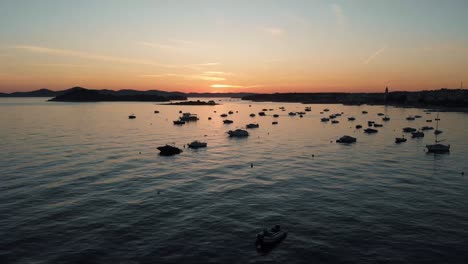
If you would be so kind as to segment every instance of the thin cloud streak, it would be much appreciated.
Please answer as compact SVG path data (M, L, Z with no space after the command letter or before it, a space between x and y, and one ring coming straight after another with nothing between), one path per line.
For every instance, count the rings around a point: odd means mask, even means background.
M331 4L330 6L333 13L335 17L337 25L341 27L345 26L345 16L343 12L342 7L338 4Z
M272 36L274 37L278 37L284 34L284 30L278 27L260 27L260 30L267 33Z
M244 86L236 85L230 85L218 84L214 84L209 87L216 88L244 88Z
M215 77L200 75L191 75L177 74L170 73L166 74L152 74L140 75L140 77L151 77L155 78L174 77L181 77L187 79L195 79L209 81L224 81L227 79L220 77Z
M185 49L176 45L163 44L159 43L147 42L138 42L138 44L149 47L163 50L176 51L185 51Z
M371 62L378 56L386 50L386 46L385 46L381 48L369 56L363 63L367 65L368 64Z
M111 56L91 53L84 52L71 50L50 48L46 47L27 45L18 45L11 48L37 53L48 54L52 55L61 56L75 57L93 60L122 63L127 64L133 64L154 66L158 67L167 68L181 68L198 69L201 67L206 67L219 65L221 63L214 62L197 64L181 65L173 65L156 63L151 61L125 58Z

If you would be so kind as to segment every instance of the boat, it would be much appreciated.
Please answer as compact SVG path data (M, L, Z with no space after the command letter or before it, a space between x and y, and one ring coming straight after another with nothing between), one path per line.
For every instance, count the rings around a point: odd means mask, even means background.
M329 115L329 118L332 119L336 118L336 115Z
M311 111L311 107L305 107L305 111L310 112Z
M134 119L137 117L133 114L132 114L127 117L130 119Z
M229 111L228 114L231 115L235 112L232 111Z
M356 142L356 138L346 135L344 136L343 136L339 139L335 141L338 143L354 143Z
M399 137L395 138L395 143L402 143L407 141L407 139L403 137L399 138L397 138Z
M348 121L354 121L355 119L355 117L348 117Z
M156 148L160 151L160 155L167 156L169 156L179 154L183 151L182 150L174 146L168 145L166 144L165 146L161 146Z
M223 120L224 125L225 124L230 124L234 122L231 120L225 119L227 120Z
M275 125L279 123L277 121L273 121L272 124Z
M185 121L177 120L173 121L173 124L176 125L182 125L186 123Z
M327 112L330 110L327 108L322 111Z
M420 129L423 131L429 130L433 130L434 128L430 126L424 126Z
M356 125L355 129L356 128L357 129L361 129L362 127L362 125Z
M367 114L369 112L365 111L362 111L362 114Z
M373 121L368 121L368 126L373 126L375 122Z
M223 117L227 117L228 115L224 113L219 116Z
M433 121L429 119L427 120L425 121L427 122L431 122Z
M390 117L386 116L381 119L384 121L390 121Z
M280 116L278 114L274 114L273 117L278 118Z
M181 117L179 119L182 121L188 122L192 121L196 121L199 120L199 119L196 114L192 114L187 112L188 113L183 113Z
M203 142L201 142L196 140L188 144L189 149L190 148L194 148L194 149L207 147L207 143Z
M415 117L411 116L409 116L405 119L411 121L415 120Z
M255 244L256 248L261 250L265 248L272 247L277 244L284 240L287 236L287 231L281 229L280 225L275 225L274 227L269 230L265 229L260 233L257 234Z
M245 137L249 136L249 133L245 130L240 129L236 129L236 130L233 131L233 130L228 131L227 134L229 134L230 137Z
M383 127L383 125L381 124L374 123L374 125L372 126L377 127Z
M414 128L409 127L405 127L404 129L403 127L403 132L407 133L411 133L416 131L416 129Z
M247 125L246 124L246 128L250 129L253 128L258 128L259 126L259 124L251 123Z
M368 129L364 129L364 132L370 134L379 132L378 131L378 130L370 128L366 128Z
M269 110L267 109L262 109L262 111L266 111L265 112Z
M159 111L155 110L154 113L156 114L161 113Z
M337 120L332 120L331 122L332 124L336 124L340 122Z
M323 122L327 122L331 119L327 118L321 118L321 121Z
M379 113L376 115L380 116L384 116L384 114L383 113Z
M412 137L415 138L420 138L424 137L424 133L421 131L415 131L417 132L412 132Z
M420 115L415 115L414 118L422 118L422 116Z
M253 117L255 117L255 115L256 114L252 113L248 116Z
M296 113L294 112L289 112L288 115L291 116L296 116Z
M450 144L446 145L442 144L439 143L443 141L444 140L438 140L437 135L441 133L442 133L442 131L438 129L438 121L440 120L439 116L439 112L437 115L436 122L436 130L434 131L435 137L434 144L427 144L426 146L428 154L429 153L446 153L450 152Z
M261 116L265 116L266 115L265 112L259 112L258 115Z

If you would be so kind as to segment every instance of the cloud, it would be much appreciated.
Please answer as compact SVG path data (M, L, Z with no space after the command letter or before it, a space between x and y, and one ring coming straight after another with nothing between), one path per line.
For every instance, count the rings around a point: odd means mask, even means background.
M345 26L345 23L346 19L342 9L340 5L336 4L331 4L330 6L333 14L334 14L337 25L341 27Z
M74 57L93 60L101 61L114 62L128 64L133 64L146 65L158 67L169 68L181 68L198 69L201 67L206 67L218 65L221 63L213 62L197 64L179 65L175 65L156 63L152 61L126 58L117 57L85 52L71 50L50 48L46 47L27 45L18 45L13 47L13 48L30 52L60 56Z
M138 42L138 44L149 47L163 50L176 51L185 51L185 49L177 45L163 44L159 43L147 42L142 41L144 42Z
M272 36L274 37L278 37L284 34L284 30L278 27L260 27L260 30L267 33Z
M236 85L232 85L218 84L214 84L209 87L216 88L242 88L245 86Z
M180 74L168 73L166 74L152 74L140 75L140 77L151 77L155 78L174 77L181 77L185 79L195 79L209 81L223 81L227 79L220 77L216 77L201 75L190 75Z
M217 76L234 75L231 73L224 72L218 71L205 71L204 73L203 71L203 75L214 76L212 75Z
M386 50L386 46L383 47L376 51L367 58L363 63L367 65L368 64L371 62L378 56Z

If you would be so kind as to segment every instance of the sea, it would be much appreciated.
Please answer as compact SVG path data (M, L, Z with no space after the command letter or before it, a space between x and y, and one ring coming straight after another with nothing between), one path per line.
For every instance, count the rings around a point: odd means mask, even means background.
M402 132L402 127L436 126L437 112L429 112L424 109L361 105L357 106L259 102L228 98L215 98L217 106L189 106L142 102L69 103L48 102L46 98L0 98L0 263L315 263L468 263L468 113L439 112L439 140L451 145L449 154L432 154L425 151L426 144L434 144L434 130L426 130L423 138L414 139ZM277 224L288 233L287 238L268 251L258 251L254 245L256 234ZM229 138L227 131L245 127L248 123L259 123L259 128L249 129L250 136L245 138ZM180 155L160 156L157 148L166 144L174 145L184 150ZM199 120L179 126L172 124L184 111L199 115ZM355 128L359 123L366 129L368 120L383 124L374 135ZM340 144L335 141L345 134L357 138L355 144ZM200 149L188 149L187 144L195 140L206 142L208 147ZM321 118L340 112L339 123L321 122ZM310 105L312 111L289 117L288 112L301 112ZM409 141L396 145L394 139L404 135ZM377 113L382 113L392 119L386 122ZM422 116L409 122L406 116ZM234 120L232 124L223 124L222 119ZM224 118L220 114L234 112ZM264 110L265 116L257 115ZM134 113L135 119L127 118Z

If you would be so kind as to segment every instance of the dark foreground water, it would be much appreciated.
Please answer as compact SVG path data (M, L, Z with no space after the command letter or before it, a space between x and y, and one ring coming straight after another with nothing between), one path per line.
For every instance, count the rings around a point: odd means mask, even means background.
M312 110L302 118L286 116L289 111L303 111L304 104L257 103L224 100L220 106L160 106L150 103L49 103L37 99L0 99L0 263L467 263L468 259L468 115L459 113L441 113L442 138L452 145L452 152L444 156L424 153L424 145L435 140L431 132L423 139L410 139L402 145L394 145L394 136L401 136L401 127L432 125L424 120L435 118L435 113L426 114L420 109L406 109L377 106L312 105ZM290 232L285 241L265 255L258 254L253 245L256 233L278 222ZM208 142L208 148L197 150L185 149L181 155L170 157L160 157L155 147L168 143L175 143L180 147L196 139ZM257 121L261 128L251 130L251 137L244 139L229 139L225 131ZM198 122L179 127L172 124L180 110L199 114ZM375 120L385 125L377 134L367 135L353 128L357 123L366 126L367 120ZM330 108L330 113L344 112L339 124L320 123L322 108ZM341 145L333 142L345 133L357 137L358 143L351 145ZM222 125L220 114L231 110L239 112L228 117L235 122L230 125ZM249 117L250 112L258 113L262 108L275 109L265 117ZM393 119L384 124L377 115L379 111L387 114ZM424 117L413 122L405 120L405 116L418 114ZM271 125L273 112L280 114L278 126ZM137 117L134 121L126 117L133 112ZM348 116L356 116L355 122L346 121ZM286 106L287 112L278 111L278 106ZM368 110L370 114L362 115L361 110Z

